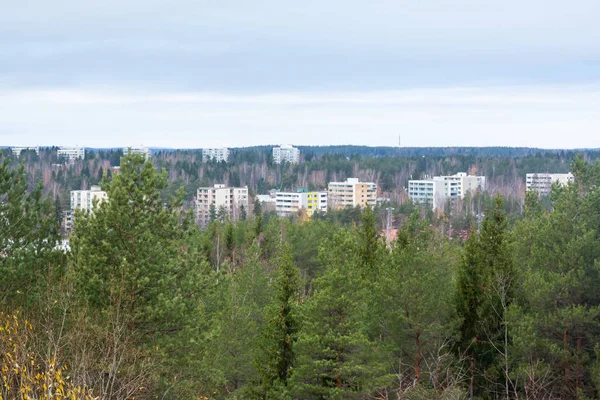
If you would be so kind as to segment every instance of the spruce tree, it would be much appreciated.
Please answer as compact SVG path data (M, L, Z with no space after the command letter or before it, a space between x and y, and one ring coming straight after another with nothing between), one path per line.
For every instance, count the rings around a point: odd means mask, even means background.
M285 389L292 374L296 359L295 345L299 328L296 313L299 297L300 281L298 271L294 265L290 245L284 244L280 255L278 272L274 285L274 297L272 303L266 310L268 322L262 332L261 351L256 360L256 366L259 372L259 379L258 384L253 390L254 394L264 399L277 398L277 393Z
M500 372L498 365L500 355L506 353L506 338L502 338L506 322L504 313L512 301L515 275L507 238L507 221L501 196L494 198L494 207L484 220L479 234L473 233L467 242L458 275L457 310L459 316L463 320L460 329L462 341L459 347L461 355L467 355L470 361L471 380L469 390L471 396L478 394L490 394L486 387L490 380L495 380L504 387L507 379L505 371ZM481 379L484 374L488 375L487 382L482 379L475 381L476 371Z
M382 384L382 378L386 375L382 364L374 351L374 343L369 340L366 321L368 312L368 285L362 274L364 258L356 251L362 244L354 235L344 232L339 234L321 250L322 261L327 267L325 274L314 281L315 292L302 307L302 324L298 344L298 365L294 377L294 398L327 399L342 399L365 398Z

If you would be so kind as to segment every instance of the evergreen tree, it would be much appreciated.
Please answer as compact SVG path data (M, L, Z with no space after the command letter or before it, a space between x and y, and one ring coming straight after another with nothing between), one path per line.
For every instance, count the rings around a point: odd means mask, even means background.
M200 306L199 293L206 265L201 262L201 254L191 244L189 229L193 224L189 215L182 214L182 193L164 205L159 193L167 184L166 172L158 173L151 163L139 155L126 155L122 160L120 171L111 181L104 184L108 194L108 201L96 205L90 214L77 213L72 242L71 264L78 283L79 292L91 312L89 324L112 335L124 329L127 335L120 334L123 341L118 348L130 349L132 354L139 350L153 356L145 362L158 362L152 366L157 370L177 361L182 362L187 356L182 343L198 321ZM118 383L126 374L122 370L121 374L109 377ZM131 374L140 374L141 362L138 368L127 370ZM111 346L108 351L116 351L115 345L109 342L99 346ZM103 392L108 397L116 396L116 392ZM170 385L169 377L163 375L162 379ZM158 390L159 382L155 382L154 390ZM112 386L109 390L118 390Z
M512 260L507 241L507 221L501 196L497 196L494 201L494 209L484 220L479 234L472 234L466 244L464 257L460 266L458 277L457 310L463 321L460 328L462 340L459 351L470 358L470 368L472 380L469 386L470 395L490 395L490 389L485 387L492 379L505 388L507 371L499 369L498 364L501 355L506 354L507 336L503 335L506 326L505 311L512 301L515 276ZM488 375L487 382L482 379L477 382L473 381L477 371L480 378L485 374Z
M382 384L381 377L386 375L373 350L373 343L368 339L365 321L367 313L367 286L362 276L362 256L339 259L339 253L357 248L361 245L347 233L336 236L328 248L334 248L340 250L329 252L323 249L323 260L327 267L325 274L314 281L315 292L302 308L303 323L298 342L299 356L298 367L295 374L294 398L327 399L341 399L364 398Z
M262 332L261 351L256 360L256 366L259 372L259 381L253 391L264 399L276 398L277 393L286 387L291 376L296 359L295 348L298 331L298 324L296 312L299 296L299 289L300 285L298 271L294 266L290 247L285 243L280 257L278 274L274 286L274 299L267 311L268 322Z
M16 170L10 168L9 159L4 157L0 164L0 301L15 307L30 306L39 301L46 289L46 285L53 284L50 280L62 275L63 253L57 250L60 238L58 232L55 209L49 200L42 199L42 184L36 185L30 192L24 166L20 165Z
M209 223L211 224L217 220L217 211L214 203L211 203L209 207Z
M363 269L364 276L368 276L374 272L378 255L382 245L382 241L378 231L373 210L369 205L362 213L360 231L360 245L359 252Z
M271 294L268 277L260 262L260 250L255 242L247 252L244 262L244 267L220 275L208 308L206 312L210 317L210 334L205 344L204 369L211 378L205 390L207 395L230 393L243 396L243 388L250 382L258 380L257 370L254 364L260 336L260 332L264 324L264 309L268 304Z

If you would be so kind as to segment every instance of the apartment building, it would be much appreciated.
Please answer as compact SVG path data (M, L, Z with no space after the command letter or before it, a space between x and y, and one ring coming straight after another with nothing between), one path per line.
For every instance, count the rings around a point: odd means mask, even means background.
M299 149L294 147L290 145L282 145L279 147L273 147L273 162L276 164L280 164L285 161L291 164L295 164L299 163L300 157L300 153Z
M101 190L99 186L92 186L90 190L75 190L70 192L70 205L71 211L80 210L85 211L87 210L92 211L93 208L94 200L98 200L98 203L108 200L107 192Z
M408 191L409 197L413 202L423 204L427 203L431 205L433 209L442 209L448 200L452 200L462 198L469 192L475 192L478 190L485 190L485 176L466 175L463 171L454 175L448 176L436 176L428 179L418 180L409 180L408 187Z
M360 182L358 178L349 178L344 182L330 182L328 185L327 199L329 208L340 209L348 206L355 207L366 207L367 205L374 207L376 203L377 195L377 184L370 182Z
M196 204L196 219L200 226L204 228L210 223L210 215L211 203L217 213L224 209L228 216L233 220L237 220L241 214L242 206L247 212L248 208L248 190L247 186L243 187L227 187L223 184L216 184L212 187L201 187L197 189Z
M124 155L131 154L140 154L144 156L147 161L150 157L150 149L146 147L124 147L123 149L123 153Z
M272 194L274 195L269 194L263 195L256 195L254 198L254 210L256 210L256 204L259 203L263 213L265 212L272 211L276 211L276 200L275 193Z
M85 160L85 148L76 146L75 147L71 146L61 146L57 151L57 157L66 159L69 163L73 163L76 160Z
M323 213L327 212L328 206L328 196L327 191L315 191L307 193L307 212L309 217L313 215L315 211L319 211L319 212Z
M553 183L557 183L560 185L566 185L570 182L574 182L574 176L570 173L526 173L526 190L529 191L533 190L537 192L542 195L546 195L550 194Z
M228 148L208 148L202 150L202 156L203 162L208 162L209 160L213 160L217 162L222 162L220 161L226 162L228 161L229 153L230 153Z
M276 212L279 217L285 217L298 214L300 210L307 208L307 204L308 192L300 190L296 192L276 192Z
M35 151L36 154L39 155L39 147L35 146L37 147L12 147L11 150L13 154L17 157L20 157L22 151Z

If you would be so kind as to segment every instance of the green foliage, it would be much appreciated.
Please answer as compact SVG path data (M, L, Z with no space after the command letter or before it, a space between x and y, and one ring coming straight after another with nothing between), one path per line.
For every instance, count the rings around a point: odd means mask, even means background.
M496 196L494 207L484 220L479 234L473 234L467 242L458 277L457 310L462 322L460 329L462 340L458 353L468 355L475 369L491 376L496 381L502 381L509 378L500 374L497 370L500 356L506 353L506 337L502 337L506 323L504 313L512 301L516 276L507 239L508 224L501 197ZM478 394L488 393L487 382L480 379L476 388L471 388Z
M278 274L274 284L274 297L272 303L266 309L266 315L268 321L262 332L262 339L260 345L261 351L257 358L255 364L259 373L258 385L252 390L261 398L269 399L273 397L279 386L286 386L292 374L296 359L295 344L299 328L296 313L299 297L300 284L298 271L293 264L293 259L289 245L284 245L280 256Z
M11 169L8 158L3 158L0 164L0 301L5 304L10 304L14 307L32 306L43 296L47 286L52 284L52 280L62 274L63 254L57 248L60 242L55 208L50 200L42 198L42 187L40 183L30 190L23 164L16 169Z
M368 339L365 321L367 313L367 285L361 274L363 257L340 257L342 251L357 247L356 238L340 232L329 245L340 250L330 252L323 250L322 256L327 267L325 274L314 281L315 291L313 295L302 308L302 319L303 323L298 346L300 354L298 367L295 377L295 392L297 398L340 399L363 398L381 385L383 366L377 359L373 350L373 343Z
M190 245L193 241L189 229L192 225L191 218L181 212L181 196L165 204L160 198L160 192L167 184L166 173L159 174L150 162L145 161L141 155L128 156L122 159L120 172L109 182L104 182L109 198L107 202L96 204L92 213L85 215L77 212L75 228L71 241L71 267L78 283L78 289L87 306L93 313L90 317L90 323L110 332L114 328L115 318L125 321L132 345L146 350L163 361L163 367L177 360L181 362L186 357L181 342L187 339L196 326L201 309L199 294L204 282L202 272L207 269L201 262L201 255ZM161 380L168 384L169 376L161 376Z

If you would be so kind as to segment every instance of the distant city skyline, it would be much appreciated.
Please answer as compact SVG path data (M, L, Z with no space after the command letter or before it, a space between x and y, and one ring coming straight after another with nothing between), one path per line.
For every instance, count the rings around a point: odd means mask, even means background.
M544 0L483 2L474 0L401 2L386 0L376 2L329 0L296 3L267 0L258 3L235 0L208 2L189 0L105 0L98 2L27 0L6 5L0 15L0 146L75 145L90 147L140 146L181 148L232 147L271 144L317 145L340 144L396 146L401 134L403 146L518 146L548 148L600 148L600 30L600 2L593 0Z

